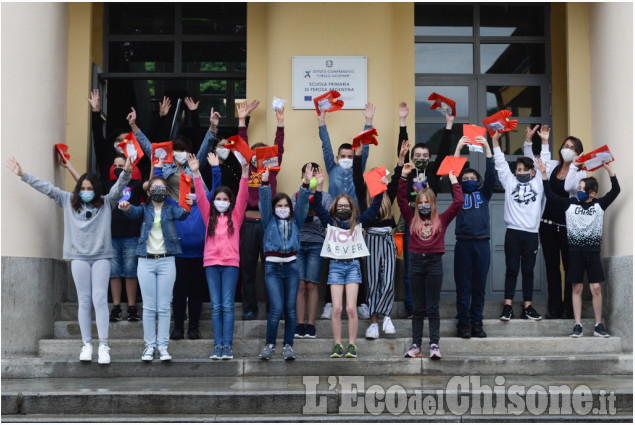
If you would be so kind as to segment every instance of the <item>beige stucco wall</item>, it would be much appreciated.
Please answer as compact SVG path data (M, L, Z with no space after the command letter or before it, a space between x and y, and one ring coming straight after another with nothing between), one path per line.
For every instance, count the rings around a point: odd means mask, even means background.
M1 52L2 64L1 169L1 199L2 255L53 258L61 258L63 233L62 211L50 199L22 183L5 165L8 157L13 154L20 162L25 170L63 187L65 171L58 166L53 151L53 144L65 141L66 125L69 3L2 3L2 39Z
M276 120L270 104L274 95L289 100L285 109L285 146L284 163L291 165L281 169L278 189L287 193L298 190L301 164L311 161L324 164L318 132L317 116L314 110L293 110L291 106L292 89L291 84L292 56L367 56L368 100L377 106L374 124L379 134L379 146L371 146L367 169L381 165L393 168L396 161L396 140L398 133L397 105L403 99L412 107L408 121L409 129L414 135L414 18L414 7L412 3L341 3L335 4L313 3L249 3L247 17L247 87L249 99L259 98L261 106L253 112L249 128L250 144L261 141L271 144L275 133ZM327 116L327 123L334 151L341 143L348 142L363 129L365 121L360 110L341 110ZM331 35L325 35L325 28L336 29ZM325 25L312 25L320 21Z

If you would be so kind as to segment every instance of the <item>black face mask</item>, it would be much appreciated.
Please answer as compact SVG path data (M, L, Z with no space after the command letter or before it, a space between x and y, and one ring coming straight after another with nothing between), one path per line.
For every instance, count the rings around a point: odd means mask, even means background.
M350 219L352 215L352 211L349 209L345 209L341 210L337 210L336 215L337 218L342 221L345 221Z
M123 168L115 168L114 171L115 178L117 178L117 180L123 171Z
M158 202L163 202L166 200L167 196L167 189L165 188L155 188L150 190L150 197L153 201Z

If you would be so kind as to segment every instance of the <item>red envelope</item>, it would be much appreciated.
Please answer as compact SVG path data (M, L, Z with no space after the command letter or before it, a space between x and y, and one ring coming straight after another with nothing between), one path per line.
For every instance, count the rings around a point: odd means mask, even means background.
M486 128L474 125L463 124L463 136L470 138L470 143L475 145L482 146L476 141L476 137L480 136L485 137L486 133Z
M186 195L190 194L191 186L191 177L182 171L181 172L179 186L179 206L188 211L190 211L190 205L187 204L186 199Z
M387 185L383 184L381 181L382 178L386 177L386 167L382 166L374 169L368 172L363 175L371 198L374 198L375 196L384 192L387 190Z
M352 149L354 150L361 145L359 144L367 145L371 144L378 145L378 140L377 142L376 136L378 136L377 130L374 128L372 128L359 134L353 138Z
M224 146L232 151L237 157L240 161L240 158L235 154L237 153L248 163L250 162L255 153L239 135L235 135L226 139L231 143L228 143Z
M158 164L160 158L163 164L169 163L173 163L173 146L172 141L168 141L161 143L156 143L152 144L152 162L154 165Z
M444 111L449 111L449 114L456 117L456 102L448 98L433 92L429 97L427 101L433 101L432 105L431 105L430 109L434 110L439 108Z
M463 168L468 158L463 157L447 156L446 157L441 164L436 174L441 176L444 175L449 175L449 171L453 171L454 175L458 177L459 174Z
M501 133L510 131L517 127L517 120L511 120L507 119L512 115L511 111L507 110L502 110L488 117L482 121L486 128L491 138L497 130Z
M273 146L259 147L255 149L255 152L257 160L257 172L265 172L268 165L270 171L280 171L280 167L278 161L278 145Z
M319 116L320 113L320 107L322 107L325 112L331 112L339 110L344 106L344 102L340 98L340 93L334 90L331 90L315 98L314 97L314 102L315 108Z
M598 169L602 167L604 163L609 163L614 161L614 158L606 145L605 145L593 151L579 157L577 163L584 163L583 168L588 171L593 171Z
M144 155L144 154L136 138L132 132L131 132L126 135L123 142L119 143L117 146L123 150L124 154L127 158L132 156L133 159L132 162L133 167L137 165L137 164Z
M400 257L403 251L403 239L404 233L394 233L393 236L397 249L397 256Z
M57 152L61 158L63 162L65 162L70 159L70 155L71 154L67 153L68 147L68 146L64 144L55 144L55 147Z

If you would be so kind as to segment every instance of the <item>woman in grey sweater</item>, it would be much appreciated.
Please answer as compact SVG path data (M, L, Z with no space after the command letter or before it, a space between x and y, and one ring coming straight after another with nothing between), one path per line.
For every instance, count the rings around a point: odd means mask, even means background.
M91 308L94 304L99 341L98 364L110 364L110 357L108 343L108 326L109 322L107 298L107 294L110 272L110 259L113 255L111 240L111 224L112 210L117 206L125 186L131 178L132 165L128 159L116 183L107 194L102 195L97 175L85 172L79 179L73 192L66 192L56 187L51 183L24 172L15 158L11 156L8 161L8 168L25 182L54 200L56 204L64 209L64 228L63 259L71 259L71 269L78 296L78 317L83 344L79 357L80 361L91 361L93 352L91 332L92 323Z

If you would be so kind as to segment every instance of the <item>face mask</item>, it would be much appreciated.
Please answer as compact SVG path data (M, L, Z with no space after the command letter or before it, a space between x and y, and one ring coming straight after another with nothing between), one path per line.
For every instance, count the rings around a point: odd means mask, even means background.
M336 215L336 217L340 220L345 221L350 219L352 215L352 211L349 209L343 209L341 210L337 210Z
M117 180L123 171L123 168L115 168L113 172L114 172L115 178L116 176Z
M217 147L216 149L216 153L218 157L222 160L226 160L228 158L230 151L229 149L220 147Z
M217 211L221 213L222 213L226 212L229 208L230 207L230 203L231 202L227 201L214 200L214 205Z
M463 191L467 193L471 193L475 191L477 189L478 185L478 181L474 180L470 180L462 182L462 187Z
M418 208L418 210L421 215L428 216L431 214L431 209L432 209L431 205L419 205Z
M116 152L120 154L123 154L124 153L122 148L116 145L118 145L116 142L113 146Z
M150 196L151 200L160 203L160 202L164 202L167 196L167 188L163 187L158 187L156 188L152 188L150 191Z
M348 158L342 158L338 160L338 162L341 167L346 170L351 169L353 164L353 160Z
M588 199L590 195L583 191L578 191L577 194L577 199L581 202L586 202Z
M286 219L289 217L290 213L290 209L286 207L284 208L275 208L275 213L278 218L282 219Z
M87 203L91 202L94 198L95 194L94 191L91 190L91 191L84 190L79 192L80 199L84 202Z
M176 161L181 164L185 164L187 160L187 152L173 152L173 156Z
M194 204L197 202L197 195L195 193L191 193L190 196L190 198Z
M528 183L531 179L532 178L530 173L525 173L527 174L516 174L516 176L517 180L521 183Z
M416 158L412 160L416 168L420 171L424 170L429 164L429 159L425 158Z
M562 148L560 152L562 156L564 162L570 162L574 160L577 155L575 152L570 149L566 148Z

